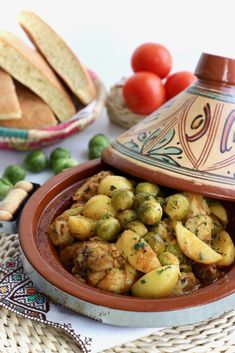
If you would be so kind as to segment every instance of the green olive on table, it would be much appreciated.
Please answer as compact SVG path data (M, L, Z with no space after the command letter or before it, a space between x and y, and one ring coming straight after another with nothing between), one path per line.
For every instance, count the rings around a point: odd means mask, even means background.
M158 186L158 185L148 182L142 182L138 183L135 189L136 193L144 193L142 192L148 193L154 196L155 197L159 194L160 190Z
M26 169L33 173L39 173L43 171L47 168L48 164L48 159L44 151L40 150L36 150L29 153L26 157L24 161L24 165Z
M6 178L1 178L0 181L0 200L4 199L10 190L13 186L10 181Z
M71 158L59 158L61 159L57 159L53 164L52 168L55 174L58 174L64 170L75 166L78 164L76 160Z
M121 188L121 189L114 190L111 197L113 207L118 210L121 211L126 210L124 209L129 209L132 207L134 200L134 196L133 192L125 188Z
M97 222L95 231L97 236L106 241L115 241L119 232L120 228L120 224L118 220L116 218L109 216L104 216Z
M50 165L53 166L53 164L56 160L61 159L66 159L71 157L71 154L69 149L65 147L57 147L51 152L50 157Z
M11 165L7 167L4 172L3 177L8 179L9 180L11 184L15 185L17 182L22 180L25 178L25 174L26 174L24 170L21 166L17 165Z

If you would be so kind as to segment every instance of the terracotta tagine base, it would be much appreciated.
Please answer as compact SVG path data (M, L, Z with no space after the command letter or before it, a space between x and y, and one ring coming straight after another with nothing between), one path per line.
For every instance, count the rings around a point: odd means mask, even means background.
M235 60L208 54L202 54L195 71L198 80L187 89L166 103L148 117L123 134L108 148L103 152L103 161L127 173L173 188L201 193L212 197L230 200L235 200L235 71Z

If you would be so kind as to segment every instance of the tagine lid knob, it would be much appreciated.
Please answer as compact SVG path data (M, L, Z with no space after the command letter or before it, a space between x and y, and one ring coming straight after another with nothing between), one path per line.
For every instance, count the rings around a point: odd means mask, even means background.
M235 201L235 60L211 54L203 53L200 58L195 71L198 80L181 93L174 97L149 116L117 138L109 147L104 150L102 157L103 161L118 169L134 176L176 189L199 193L212 197Z
M205 81L212 81L226 84L231 85L235 85L235 59L233 59L216 55L206 53L202 53L199 60L195 70L195 74L197 78Z

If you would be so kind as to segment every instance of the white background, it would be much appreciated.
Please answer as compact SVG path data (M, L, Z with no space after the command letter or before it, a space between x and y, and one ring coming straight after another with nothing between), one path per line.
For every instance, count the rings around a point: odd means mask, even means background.
M151 41L163 44L170 50L173 56L173 71L182 70L193 70L202 51L231 57L235 57L235 1L231 0L131 0L64 0L58 1L50 0L16 0L0 1L1 5L0 18L0 28L11 31L27 41L26 37L17 22L17 14L24 9L35 11L40 15L53 27L57 30L78 55L81 60L89 67L93 69L103 80L107 88L122 77L131 74L130 63L130 57L134 49L141 43ZM62 142L60 145L71 146L73 156L80 162L86 160L87 143L91 136L100 131L107 133L111 139L118 135L122 130L109 124L105 112L104 112L98 121L85 131ZM21 163L25 154L21 152L0 151L0 172L2 172L6 165L17 162ZM27 175L33 180L45 181L51 174L49 172L35 176ZM46 148L47 153L53 148Z

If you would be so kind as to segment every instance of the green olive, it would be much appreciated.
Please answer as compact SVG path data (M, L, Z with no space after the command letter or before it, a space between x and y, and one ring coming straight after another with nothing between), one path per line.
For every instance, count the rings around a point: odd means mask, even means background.
M175 194L166 198L165 212L168 214L171 219L176 220L178 221L183 219L187 216L189 209L189 202L187 198L184 195L180 194Z
M76 166L78 164L77 161L71 158L67 158L65 159L60 159L56 160L53 164L53 170L55 174L57 174L61 172L66 169Z
M25 177L25 171L21 166L17 165L11 165L7 167L4 172L3 177L4 178L8 179L10 183L14 185L19 181L23 180Z
M101 238L106 241L115 241L120 230L120 225L119 221L115 218L113 217L105 216L102 218L97 222L95 231L97 236Z
M160 204L155 201L146 201L139 207L138 212L138 214L140 219L144 224L151 225L155 224L159 222L160 222L162 215L162 209Z
M171 243L167 245L166 250L168 252L172 253L174 255L178 258L180 264L185 263L185 257L181 250L180 249L176 241L172 241Z
M165 250L165 244L163 240L160 236L161 235L156 234L152 232L148 232L147 234L143 236L143 238L150 246L154 251L157 255Z
M59 159L66 159L71 157L71 154L69 149L64 147L57 147L51 152L50 157L50 165L52 166L55 161Z
M177 257L171 253L166 251L164 252L160 252L162 253L158 254L158 258L162 266L173 265L179 265L179 261Z
M4 199L10 190L13 186L10 181L6 178L1 178L0 181L0 200Z
M156 200L153 195L152 195L148 193L139 193L135 195L135 197L133 207L135 210L139 210L137 209L146 201L156 201Z
M138 183L135 189L135 192L138 193L148 193L154 196L155 197L159 194L160 190L158 186L158 185L148 182L141 182L139 183Z
M126 225L131 222L136 220L138 217L137 213L133 210L132 209L128 209L119 213L117 217L120 223L122 229L125 229Z
M46 155L44 151L40 150L38 150L36 151L30 152L26 157L24 161L24 165L26 169L33 173L38 173L43 171L47 168L48 164L48 160Z
M126 210L124 209L129 209L132 207L134 200L134 196L133 192L127 189L123 188L115 190L114 190L111 197L113 207L118 210L121 211Z
M129 229L133 231L139 235L141 237L145 235L148 231L148 230L144 224L142 222L138 221L133 221L131 222L126 225L126 229Z

